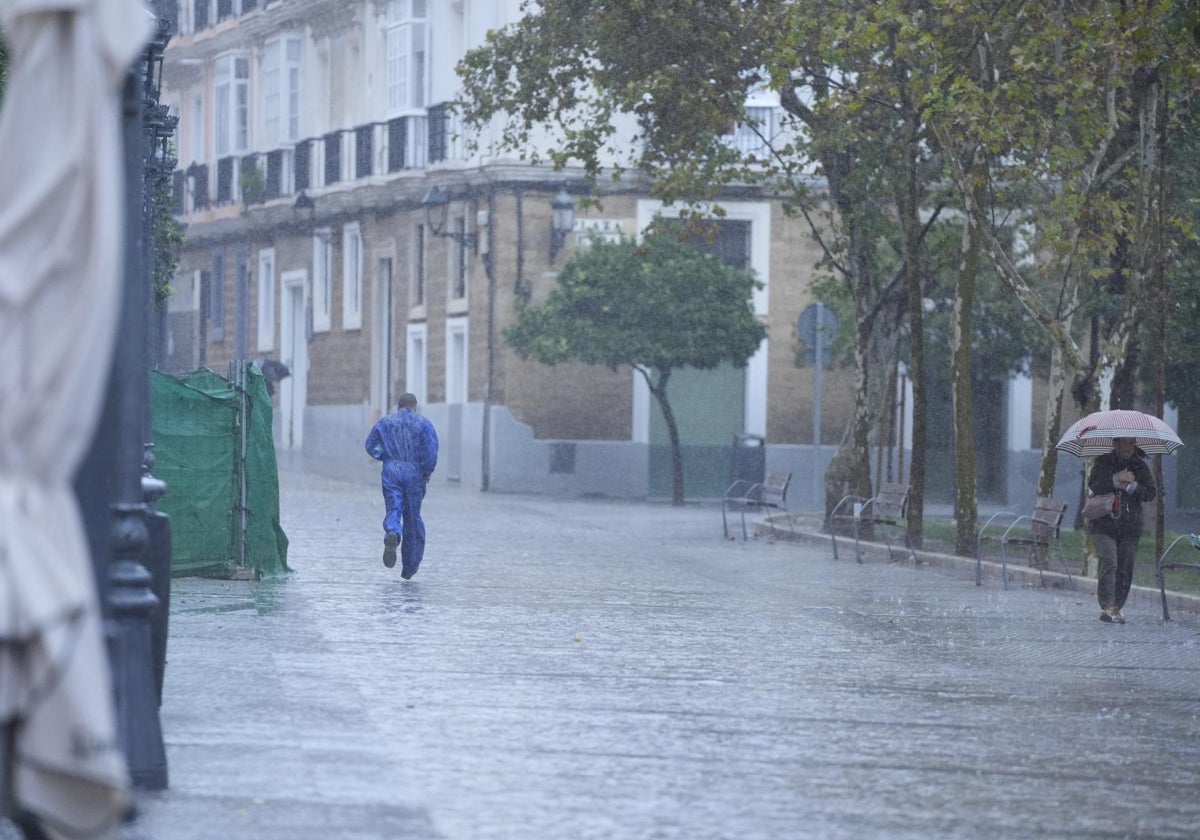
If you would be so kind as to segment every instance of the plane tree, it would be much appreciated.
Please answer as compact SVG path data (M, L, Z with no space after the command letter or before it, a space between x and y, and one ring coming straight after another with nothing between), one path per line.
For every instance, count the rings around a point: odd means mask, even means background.
M1099 407L1101 383L1137 361L1133 339L1153 297L1153 278L1164 260L1162 229L1170 223L1164 201L1163 137L1172 119L1170 104L1194 98L1197 65L1194 35L1174 3L1097 3L1065 1L1053 4L1016 4L1016 14L998 14L990 7L957 4L944 10L948 24L977 34L971 38L986 74L929 74L924 95L927 117L976 244L1051 343L1050 389L1043 431L1043 459L1037 494L1052 495L1064 395L1069 393L1081 413ZM1092 353L1085 350L1084 335L1092 336Z

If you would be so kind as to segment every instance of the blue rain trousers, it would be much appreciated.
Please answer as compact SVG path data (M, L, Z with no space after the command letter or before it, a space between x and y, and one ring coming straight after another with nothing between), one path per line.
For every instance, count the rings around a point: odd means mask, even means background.
M385 533L391 532L400 535L400 554L403 575L415 574L422 560L425 546L425 527L420 511L428 481L436 466L438 451L438 438L431 422L411 409L402 409L380 419L372 429L365 443L366 452L382 462L381 484L386 510L383 526Z
M381 479L383 495L386 507L386 514L383 523L384 531L397 533L401 536L399 551L403 573L410 576L416 572L422 560L425 546L425 526L420 512L426 486L415 465L407 462L384 462Z

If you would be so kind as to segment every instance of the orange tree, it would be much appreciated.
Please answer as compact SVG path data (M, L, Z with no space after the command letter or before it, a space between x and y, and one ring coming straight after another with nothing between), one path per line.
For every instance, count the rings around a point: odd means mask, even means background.
M750 297L757 284L752 273L702 253L670 233L650 233L640 244L629 238L616 242L595 241L572 257L559 274L557 285L542 305L522 305L515 324L506 331L506 340L519 356L551 365L571 361L617 368L626 364L643 376L665 419L671 447L673 478L672 503L684 504L682 457L677 423L668 398L668 382L676 368L712 369L725 362L743 367L765 338L767 330L751 310Z

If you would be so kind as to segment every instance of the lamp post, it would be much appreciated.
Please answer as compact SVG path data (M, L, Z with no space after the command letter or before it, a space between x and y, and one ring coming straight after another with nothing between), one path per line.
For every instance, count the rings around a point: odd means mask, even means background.
M551 203L551 232L549 257L552 262L574 227L574 212L575 202L565 188L561 188Z
M172 29L170 19L160 15L157 33L147 53L145 87L144 144L144 203L143 218L145 266L143 272L142 300L145 322L144 364L147 375L143 435L143 472L141 483L146 509L148 541L144 562L151 576L151 589L158 601L157 609L152 613L151 632L152 659L157 701L161 705L164 678L170 593L171 534L169 517L157 509L157 503L167 490L166 484L152 475L155 461L149 371L158 369L162 361L164 320L159 290L159 244L157 235L160 223L159 193L168 186L177 162L171 153L170 141L179 122L159 100L161 93L163 54Z
M478 239L476 232L447 230L446 225L450 200L449 195L435 184L426 193L422 200L427 225L433 235L443 238L448 238L477 251Z
M495 356L495 278L493 254L494 244L494 195L489 191L487 196L486 231L487 239L482 259L487 283L487 353L481 440L481 490L486 492L490 485L490 455L492 387L494 378ZM452 239L464 247L470 247L477 252L479 241L477 232L447 230L446 225L450 196L435 184L426 193L422 200L427 226L435 236Z
M154 0L157 30L143 53L143 71L129 73L123 97L122 123L125 151L126 231L124 301L111 385L115 407L115 468L112 478L111 530L112 561L107 570L109 630L119 738L135 788L158 791L167 787L167 765L158 710L161 697L168 597L154 594L169 591L169 526L153 506L166 487L148 474L154 462L150 445L150 370L157 357L155 287L154 192L173 167L168 144L175 122L158 102L162 55L173 29L175 4L169 0Z

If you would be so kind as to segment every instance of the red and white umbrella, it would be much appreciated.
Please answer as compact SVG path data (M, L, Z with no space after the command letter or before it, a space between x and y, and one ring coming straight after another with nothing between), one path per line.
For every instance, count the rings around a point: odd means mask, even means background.
M1161 419L1139 411L1118 409L1094 412L1075 422L1064 434L1055 448L1080 457L1095 457L1113 450L1115 438L1132 438L1146 454L1170 454L1183 445L1177 433Z

